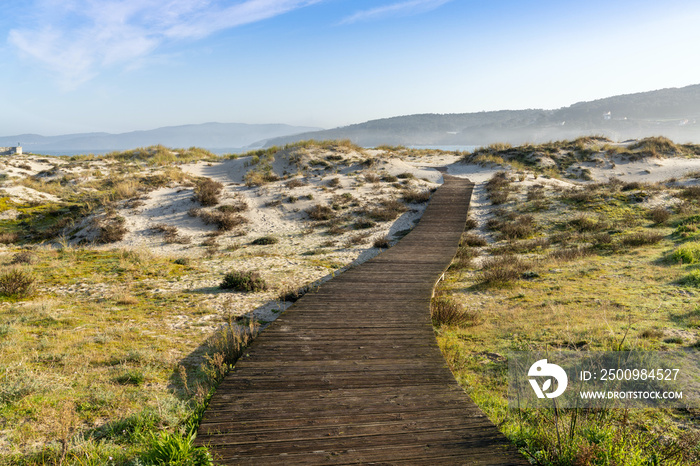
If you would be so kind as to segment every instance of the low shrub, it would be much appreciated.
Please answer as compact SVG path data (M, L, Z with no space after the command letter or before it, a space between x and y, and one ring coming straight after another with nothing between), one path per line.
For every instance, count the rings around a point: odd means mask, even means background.
M671 213L666 209L662 207L657 207L650 210L648 215L655 225L662 225L666 223L671 216Z
M472 233L462 233L460 241L460 245L464 245L472 247L480 247L487 246L488 243L486 239L476 234Z
M251 244L256 245L270 245L275 244L279 242L279 239L274 236L269 235L258 238L257 238L251 242Z
M545 189L543 185L532 185L527 189L526 199L529 201L534 201L542 199L544 197Z
M215 224L220 231L229 231L236 227L247 223L248 221L245 217L230 212L212 211L206 211L200 210L198 213L199 217L203 220L205 224Z
M97 234L94 241L99 244L104 244L121 241L128 232L128 230L125 225L126 219L120 216L115 216L111 217L107 217L97 222Z
M219 197L220 193L224 187L222 183L207 178L199 181L196 185L194 191L194 199L204 206L213 206L219 204Z
M659 329L646 329L640 333L640 337L642 338L649 339L658 339L663 338L664 334L663 330Z
M493 205L498 205L506 203L508 201L509 195L511 189L509 180L508 180L506 172L501 171L494 174L486 183L486 190Z
M376 222L373 221L368 219L359 219L358 221L353 224L353 228L356 229L367 229L372 228L376 226Z
M550 239L545 237L540 237L529 240L510 241L505 244L495 245L489 248L489 252L494 255L513 254L523 254L541 250L546 250L551 244Z
M305 211L309 217L313 220L322 221L329 220L335 217L337 215L329 205L316 204Z
M226 274L223 280L219 286L222 289L246 292L256 292L268 290L268 285L258 272L252 271L233 271Z
M35 278L29 273L19 268L13 268L0 274L0 295L3 296L13 298L25 298L31 296L34 291Z
M470 217L467 218L465 225L465 230L470 230L478 228L478 224L477 220L470 216Z
M571 188L563 193L560 197L561 200L575 203L579 204L583 204L587 203L591 201L595 198L595 193L590 190L579 189L575 188Z
M373 245L374 248L380 248L388 249L390 246L390 239L387 237L381 237L375 239Z
M489 220L488 225L490 229L497 231L502 238L511 240L524 238L533 235L537 226L533 216L529 215L510 215L505 218L501 219L496 218Z
M25 250L17 253L12 257L11 264L33 264L36 260L36 255L30 251Z
M360 233L352 236L346 241L345 246L348 247L356 246L365 243L365 242L370 235L370 234L371 233L368 232L364 233Z

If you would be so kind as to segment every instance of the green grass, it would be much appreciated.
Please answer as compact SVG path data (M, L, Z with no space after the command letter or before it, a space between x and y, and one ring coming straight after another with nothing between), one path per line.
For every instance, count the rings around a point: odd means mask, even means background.
M547 209L533 209L536 197L508 187L509 201L499 206L497 228L507 228L526 212L537 227L537 238L523 240L504 234L487 251L514 254L464 262L458 255L448 272L439 292L464 309L479 309L479 319L471 326L434 323L439 345L457 380L496 425L515 443L534 464L555 465L600 464L646 465L650 464L693 465L700 461L700 428L695 411L661 410L604 410L596 412L577 410L512 411L507 405L507 353L520 350L574 350L593 351L690 349L700 338L700 315L697 304L700 275L696 264L700 259L696 245L673 233L674 229L649 220L648 212L637 200L641 187L633 185L625 192L615 182L588 186L585 191L539 190L549 204ZM681 218L691 218L699 213L694 211ZM677 213L668 222L677 225ZM496 185L509 186L497 179Z
M674 262L686 264L694 264L700 262L700 243L691 243L680 246L674 250L670 256L670 260Z

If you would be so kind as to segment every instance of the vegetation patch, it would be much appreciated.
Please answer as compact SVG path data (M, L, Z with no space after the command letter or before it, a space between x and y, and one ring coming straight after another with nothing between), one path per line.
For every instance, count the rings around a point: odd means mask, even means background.
M700 243L692 243L683 245L674 250L670 256L670 259L672 262L685 264L694 264L700 262Z
M313 220L321 221L333 219L336 215L335 211L328 205L317 204L306 210L307 215Z
M97 233L94 241L99 244L106 244L121 241L128 232L125 224L126 220L124 217L117 215L110 215L97 219L95 222Z
M229 211L211 211L199 210L193 213L203 220L205 224L212 224L216 226L219 231L228 231L232 230L236 227L246 224L248 220L242 216Z
M221 289L245 292L258 292L268 290L268 285L258 272L252 271L233 271L226 274L223 280L219 286Z
M279 242L279 238L275 236L269 235L257 238L251 242L251 244L256 245L269 245L276 244Z
M32 274L20 268L16 267L0 273L0 296L11 298L23 299L32 296L35 290L35 279Z
M224 187L222 183L206 178L199 181L196 185L194 191L194 199L203 206L214 206L220 203L220 194Z
M430 191L426 191L408 190L402 195L404 202L411 203L420 203L429 202L431 194Z
M486 259L483 263L481 272L482 276L481 284L488 286L504 286L509 285L513 282L522 278L524 273L530 268L529 264L521 259L519 256L506 254Z
M478 325L480 318L478 311L464 309L463 306L450 297L437 293L432 299L430 309L433 325L438 327L444 325L460 327L468 327Z
M700 288L700 269L694 269L688 274L681 278L679 281L680 285L689 286Z

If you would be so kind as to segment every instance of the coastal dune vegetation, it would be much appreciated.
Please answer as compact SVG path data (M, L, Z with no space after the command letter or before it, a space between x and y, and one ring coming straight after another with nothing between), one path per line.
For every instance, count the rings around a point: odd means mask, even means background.
M436 292L431 315L439 344L455 377L473 399L534 464L698 464L698 409L674 410L518 412L507 409L507 352L514 350L697 350L700 345L700 277L700 147L656 137L622 144L593 136L575 140L514 147L499 143L467 153L389 146L366 150L347 141L312 141L219 157L199 148L175 149L158 146L96 156L53 157L29 154L0 161L0 464L208 464L216 459L192 443L199 419L214 388L235 363L245 346L294 300L330 277L394 244L414 226L442 178L435 166L476 182L469 219L455 258Z

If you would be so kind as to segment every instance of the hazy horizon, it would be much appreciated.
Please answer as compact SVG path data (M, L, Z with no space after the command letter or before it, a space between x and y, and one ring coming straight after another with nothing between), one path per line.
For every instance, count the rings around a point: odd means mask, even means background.
M331 128L382 118L421 113L462 113L533 108L556 109L582 101L700 83L700 64L693 60L700 37L700 5L690 1L673 0L663 3L625 0L613 3L595 0L587 3L542 1L533 6L512 0L489 1L425 0L364 1L332 0L251 0L234 2L189 0L9 1L0 3L0 60L5 66L0 78L0 135L39 134L46 136L92 132L120 133L207 122L270 123Z

